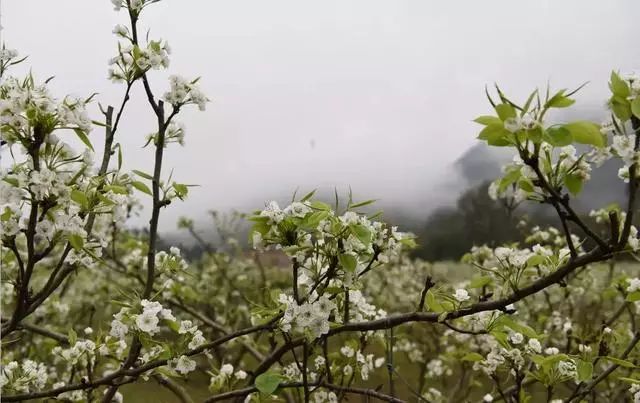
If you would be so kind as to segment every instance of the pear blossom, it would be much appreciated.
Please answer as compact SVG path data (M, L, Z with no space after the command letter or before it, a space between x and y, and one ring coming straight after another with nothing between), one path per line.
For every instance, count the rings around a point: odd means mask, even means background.
M462 302L466 301L470 299L469 292L464 289L457 289L454 294L454 297L457 301Z
M196 362L185 355L182 355L177 358L170 361L171 366L180 374L185 375L195 370L196 368Z

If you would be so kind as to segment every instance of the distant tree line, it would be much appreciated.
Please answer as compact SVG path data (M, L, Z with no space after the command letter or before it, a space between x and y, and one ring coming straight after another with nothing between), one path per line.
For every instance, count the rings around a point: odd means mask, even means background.
M523 242L527 229L536 226L544 227L551 226L559 227L560 223L558 217L548 205L533 206L529 203L527 207L506 205L501 201L496 201L490 198L488 190L490 182L487 181L464 192L458 199L455 205L439 208L432 213L420 227L414 229L418 238L419 246L414 250L414 255L429 261L450 260L458 260L474 246L486 245L491 247L495 247L510 242ZM593 218L589 217L589 210L583 209L580 214L582 219L592 225L596 225ZM592 247L591 243L587 239L583 247ZM579 229L575 229L577 234L581 234ZM602 231L608 230L602 225Z

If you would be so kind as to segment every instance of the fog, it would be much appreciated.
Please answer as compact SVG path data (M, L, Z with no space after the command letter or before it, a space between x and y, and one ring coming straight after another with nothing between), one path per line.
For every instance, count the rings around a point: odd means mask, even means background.
M603 1L406 1L355 1L165 0L144 10L142 17L143 32L150 28L150 38L167 38L173 49L169 73L202 78L201 85L211 100L205 112L187 109L178 118L187 125L186 146L169 146L165 166L177 181L196 185L186 202L172 204L163 214L161 230L173 230L178 216L202 217L207 210L248 209L261 206L266 200L287 198L299 187L301 192L316 188L327 192L336 187L344 193L350 185L358 199L378 198L382 207L423 218L428 209L455 199L459 179L451 164L476 142L477 126L470 120L489 111L483 86L497 82L514 98L525 97L535 86L576 87L587 80L591 82L580 94L576 108L592 115L603 109L610 70L640 70L640 53L638 49L640 4L637 0ZM109 0L3 0L2 9L3 41L29 57L27 66L16 71L23 74L29 67L41 80L55 74L52 86L56 95L99 93L97 100L103 104L119 104L124 88L107 80L107 60L116 53L116 40L111 31L115 23L126 23L125 12L115 13ZM129 169L152 170L152 150L141 148L154 123L140 88L136 90L117 139L123 146ZM165 72L152 72L149 79L159 95L168 87ZM98 127L90 136L97 145L104 137ZM144 216L133 222L138 225L147 221Z

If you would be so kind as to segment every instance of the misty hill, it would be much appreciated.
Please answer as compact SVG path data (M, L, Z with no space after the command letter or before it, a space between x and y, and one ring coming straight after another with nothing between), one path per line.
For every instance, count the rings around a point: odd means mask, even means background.
M524 241L523 233L518 227L518 223L525 215L530 225L559 226L557 214L548 204L523 203L514 211L509 211L499 202L493 201L488 195L488 183L501 176L501 166L512 158L512 150L489 147L483 144L478 144L465 152L460 158L453 163L451 169L457 173L464 185L464 191L460 193L456 201L432 211L422 223L413 223L419 227L414 230L418 236L420 247L415 251L415 255L431 261L458 259L474 245L487 245L494 247L507 242ZM591 174L591 180L586 183L581 195L571 203L578 213L585 215L592 209L603 207L612 203L624 204L626 186L622 180L617 179L617 172L620 165L620 161L610 161L599 168L594 168Z
M486 236L491 234L491 240L498 243L517 240L519 232L515 228L515 217L507 216L500 205L492 201L487 194L487 184L501 175L501 167L513 157L513 149L489 147L482 143L472 147L450 165L448 171L452 173L447 181L434 186L434 192L443 195L444 201L413 210L395 206L384 206L384 219L406 231L417 233L421 245L416 254L430 260L457 259L473 245L485 243ZM580 197L571 202L578 213L587 214L590 210L614 203L624 204L627 185L616 177L621 162L612 160L591 172L591 180L586 183ZM192 257L198 256L204 249L185 231L171 231L162 235L166 244L177 244L190 251ZM546 206L525 202L518 210L522 213L537 217L535 221L542 225L557 225L554 211ZM221 245L221 239L211 215L204 215L196 219L197 233L214 247ZM242 246L246 246L248 224L236 223L237 236ZM333 195L321 191L315 196L333 204ZM288 195L280 200L284 206L292 196ZM374 206L370 208L372 213L380 206Z
M468 188L474 188L487 181L492 181L501 175L500 166L509 161L513 154L511 149L504 149L488 146L483 143L472 147L453 163L453 168L466 182ZM626 196L626 184L621 180L616 180L618 170L621 166L620 161L610 160L600 168L592 167L591 180L586 183L581 194L573 203L578 211L587 212L592 209L602 207L612 203L623 203Z

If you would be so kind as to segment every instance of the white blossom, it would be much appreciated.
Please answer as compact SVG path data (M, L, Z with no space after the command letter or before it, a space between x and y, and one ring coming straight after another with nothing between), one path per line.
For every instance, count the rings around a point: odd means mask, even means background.
M196 362L185 355L182 355L176 359L170 361L171 366L180 374L185 375L195 370L196 366Z
M454 294L454 297L457 301L462 302L466 301L470 299L469 293L466 290L462 289L457 289Z

